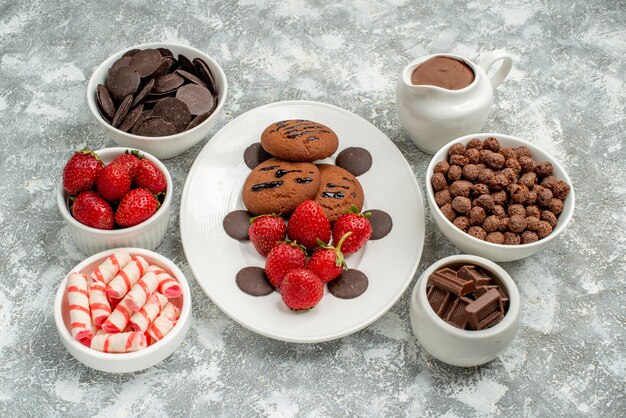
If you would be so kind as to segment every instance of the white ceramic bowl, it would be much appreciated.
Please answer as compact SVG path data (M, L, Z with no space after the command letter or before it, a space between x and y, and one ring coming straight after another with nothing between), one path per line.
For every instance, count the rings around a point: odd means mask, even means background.
M418 341L426 351L439 360L451 365L463 367L471 367L486 363L496 358L498 354L506 348L514 338L519 327L521 306L519 292L512 278L498 265L484 258L468 255L455 255L439 260L424 271L413 289L410 302L410 321L415 335ZM478 331L470 330L461 330L447 323L433 311L427 298L427 286L428 278L433 272L451 264L474 264L491 273L504 288L509 296L509 305L508 310L501 322L490 328Z
M153 162L165 175L167 182L167 188L163 203L152 217L138 225L129 228L110 230L101 230L87 226L77 221L70 212L67 204L68 196L63 187L63 178L59 181L57 189L57 201L60 212L69 227L73 240L80 251L86 255L91 255L107 249L121 247L140 247L153 250L161 243L166 234L169 222L169 216L173 192L173 183L169 171L157 158L145 152L140 152L143 156ZM106 165L128 149L127 148L116 147L95 151Z
M112 55L96 68L88 82L87 91L87 102L90 110L96 119L115 142L122 146L139 149L148 152L161 159L171 158L181 154L202 140L215 124L223 108L227 95L228 86L225 74L219 64L211 57L198 49L181 44L165 42L157 42L131 46ZM174 135L159 137L149 137L134 135L115 128L102 117L97 107L96 94L96 85L105 83L107 72L111 65L126 52L132 49L149 49L152 48L169 48L176 58L181 53L191 60L195 58L202 58L208 65L215 80L215 87L218 93L218 104L212 115L203 122L194 128Z
M111 373L128 373L145 369L157 364L172 354L180 346L188 331L192 321L191 309L192 305L190 289L187 280L179 268L170 260L154 252L138 248L124 248L132 255L141 255L150 265L154 264L160 266L178 280L183 290L182 296L171 300L181 311L180 317L172 330L163 339L144 349L130 353L103 353L87 347L72 338L70 330L70 324L67 293L67 276L63 279L56 294L54 305L54 318L58 333L63 344L73 357L88 367L98 370ZM70 272L78 272L89 274L107 257L119 249L111 249L91 256L73 268Z
M541 250L558 237L573 217L575 198L572 182L559 162L538 147L532 144L515 137L494 133L480 133L464 136L450 142L436 153L428 166L426 174L426 195L436 224L446 237L457 247L466 253L478 255L497 262L503 262L521 259L532 255ZM532 152L534 162L550 161L552 163L554 176L570 185L570 191L564 203L563 211L558 218L558 223L550 235L533 243L517 245L510 245L496 244L480 240L460 230L444 216L435 201L434 192L431 182L434 168L437 162L447 159L448 148L457 143L462 143L466 145L473 138L484 139L488 137L496 137L501 145L514 147L527 146Z

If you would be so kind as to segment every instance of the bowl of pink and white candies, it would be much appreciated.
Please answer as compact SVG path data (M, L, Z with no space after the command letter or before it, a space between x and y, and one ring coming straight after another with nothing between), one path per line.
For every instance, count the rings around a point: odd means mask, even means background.
M171 355L180 345L188 332L191 322L191 297L188 283L183 273L172 261L152 251L138 248L121 248L104 251L88 258L73 268L61 283L56 295L54 307L55 323L62 342L72 356L87 366L101 371L113 373L125 373L139 371L155 365Z

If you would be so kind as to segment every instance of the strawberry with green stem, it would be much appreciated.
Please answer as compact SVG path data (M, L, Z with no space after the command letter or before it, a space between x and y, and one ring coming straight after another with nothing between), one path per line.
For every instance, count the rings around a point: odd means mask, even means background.
M256 250L262 255L266 257L273 248L284 241L286 233L287 226L283 218L274 214L270 214L268 215L262 215L250 218L250 225L248 231L249 237Z
M346 239L353 233L351 231L344 234L336 246L328 245L322 242L317 242L320 246L307 261L306 268L316 274L324 284L336 278L347 268L341 248Z
M339 237L343 237L348 231L353 233L347 238L343 244L342 249L343 254L351 254L356 252L363 247L370 238L372 233L372 226L367 218L371 216L371 212L359 213L358 208L353 204L347 213L338 218L335 222L332 229L333 237L333 243L335 243Z

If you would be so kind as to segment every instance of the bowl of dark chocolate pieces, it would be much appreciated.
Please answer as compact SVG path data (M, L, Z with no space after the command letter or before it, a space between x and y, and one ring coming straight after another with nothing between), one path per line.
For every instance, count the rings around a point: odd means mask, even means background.
M424 271L414 288L410 302L410 321L417 340L426 351L439 360L455 366L466 367L478 366L496 358L513 340L519 327L521 307L520 297L516 285L506 271L491 261L481 257L468 255L456 255L439 260Z
M95 70L89 81L87 89L87 103L93 115L115 142L122 146L143 150L161 159L171 158L179 155L202 140L214 125L223 107L227 93L227 82L225 74L217 62L208 55L190 46L172 43L151 43L133 46L110 56Z
M477 255L499 262L518 260L529 256L543 249L563 231L571 219L574 211L574 192L569 177L559 162L535 145L511 136L491 133L464 136L453 141L436 153L428 167L426 175L426 185L428 201L436 223L445 236L463 252Z

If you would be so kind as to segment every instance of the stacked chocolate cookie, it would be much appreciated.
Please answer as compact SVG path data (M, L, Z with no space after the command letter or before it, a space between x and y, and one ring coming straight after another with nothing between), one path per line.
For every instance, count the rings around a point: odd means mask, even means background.
M243 192L243 200L248 211L254 215L274 213L288 217L298 205L306 200L314 200L321 206L329 220L333 222L353 205L361 212L364 200L363 190L357 178L350 170L353 162L359 162L356 172L360 175L370 167L364 169L362 160L368 161L371 167L371 157L365 149L350 149L350 155L343 155L344 167L330 164L314 164L314 161L329 157L337 151L339 143L336 133L325 125L313 121L298 119L281 121L271 124L263 131L259 143L251 145L244 153L244 160L252 170L244 185Z

